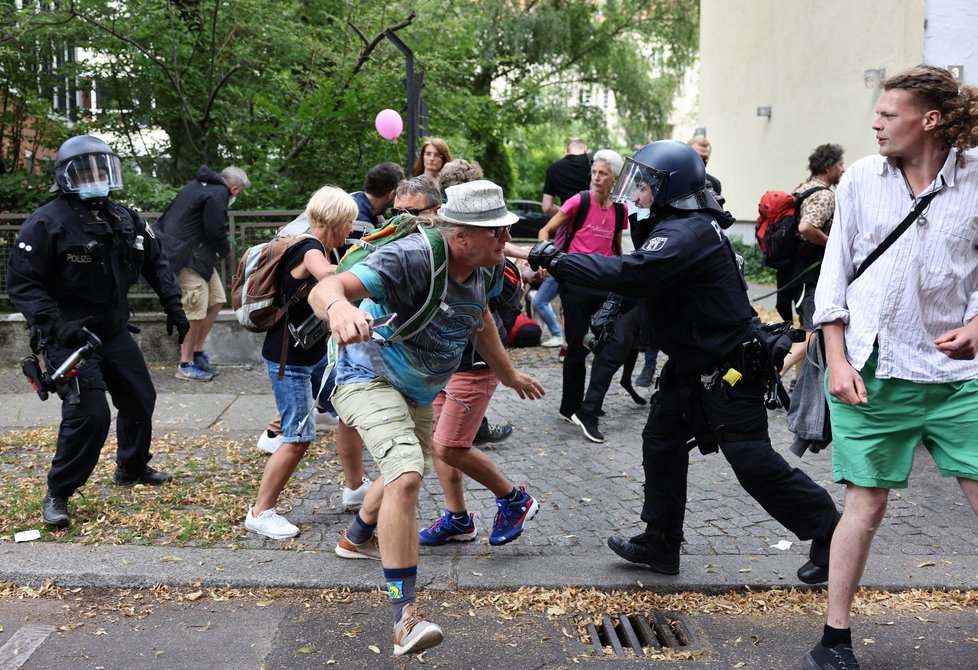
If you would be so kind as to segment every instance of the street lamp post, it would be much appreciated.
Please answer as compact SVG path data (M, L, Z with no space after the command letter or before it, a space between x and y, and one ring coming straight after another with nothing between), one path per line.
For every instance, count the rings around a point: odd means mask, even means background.
M406 61L407 126L407 165L409 169L413 166L417 157L419 133L426 132L426 118L423 123L421 118L424 107L423 97L421 91L423 84L420 77L415 74L413 51L397 36L393 30L387 29L383 34L404 54Z

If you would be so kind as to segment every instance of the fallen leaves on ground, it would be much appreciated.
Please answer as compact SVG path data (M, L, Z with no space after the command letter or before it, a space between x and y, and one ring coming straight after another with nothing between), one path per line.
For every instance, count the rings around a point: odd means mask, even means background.
M638 612L677 611L689 614L764 615L776 612L787 614L824 614L827 601L823 591L773 588L766 590L747 590L716 594L694 592L664 593L619 590L603 591L570 587L562 589L525 588L510 592L475 593L468 596L472 607L493 607L505 618L532 612L544 613L559 617L561 612L574 612L589 616L605 613L614 615ZM978 611L978 590L929 590L915 589L902 592L872 591L861 589L855 600L853 610L858 615L876 616L896 612L917 613L935 610Z
M505 592L437 593L440 608L468 609L470 617L483 608L490 608L504 621L518 620L521 615L536 614L552 619L573 618L578 640L588 645L584 626L604 614L614 617L624 614L644 613L647 617L657 612L675 612L687 615L780 616L823 616L826 603L824 591L774 588L766 590L743 590L717 594L687 592L673 593L621 590L605 591L569 587L560 589L526 588ZM59 629L68 633L89 623L97 631L104 617L144 619L162 604L188 607L207 607L205 595L216 601L236 601L260 607L279 600L321 607L344 605L383 607L387 595L378 589L368 593L353 593L347 588L316 590L282 589L231 589L159 586L149 589L89 589L60 587L51 578L39 587L0 584L0 599L50 599L63 601L62 613L66 622ZM859 590L854 603L854 614L881 617L880 625L889 625L890 618L899 614L917 615L932 611L978 612L978 590L912 590L903 592L869 591ZM701 652L664 649L655 659L693 659ZM345 629L345 636L356 638L365 631L360 625L352 625ZM207 632L210 623L194 631ZM566 637L575 637L565 628L561 629ZM306 653L318 653L315 648L308 646ZM966 638L966 642L978 642L975 638Z
M41 539L84 544L170 545L175 546L237 548L246 535L239 524L249 502L254 500L267 458L251 444L216 436L196 437L184 434L167 434L153 437L153 466L174 474L176 479L164 486L119 487L112 484L117 444L114 434L107 439L98 464L88 483L71 497L69 504L74 523L63 531L42 530ZM56 446L57 432L49 429L0 432L0 518L4 519L4 539L18 530L40 526L40 505L46 490L46 475ZM312 453L300 468L312 467L312 477L295 479L282 495L281 505L286 507L303 486L335 479L340 466L323 453L314 463ZM167 556L164 561L178 560Z

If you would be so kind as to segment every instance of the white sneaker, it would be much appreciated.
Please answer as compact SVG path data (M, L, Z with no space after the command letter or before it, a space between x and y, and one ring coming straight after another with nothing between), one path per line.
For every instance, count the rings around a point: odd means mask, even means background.
M286 539L297 536L301 530L292 524L274 509L267 509L256 517L252 513L252 509L250 505L243 526L250 531L274 539Z
M545 340L541 343L541 346L550 348L559 347L563 345L563 336L551 336L549 339Z
M361 486L354 490L349 488L343 487L341 502L341 507L346 511L354 511L360 508L364 500L366 494L373 481L364 475Z
M269 437L267 430L263 430L258 440L257 445L258 448L270 454L275 453L282 443L283 439L281 434L274 437Z
M420 612L414 604L408 604L404 609L400 620L394 627L394 656L399 656L409 653L418 653L442 643L445 634L438 625L426 620L424 613Z
M339 424L339 419L326 411L321 411L317 409L315 413L317 430L330 430Z

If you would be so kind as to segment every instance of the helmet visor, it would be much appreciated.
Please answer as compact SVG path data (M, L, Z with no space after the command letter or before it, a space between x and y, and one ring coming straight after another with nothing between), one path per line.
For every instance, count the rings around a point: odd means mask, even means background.
M724 211L722 207L717 200L712 189L707 184L703 189L677 199L668 204L678 209L691 210L711 210L720 212Z
M642 209L647 209L651 208L656 197L663 190L668 178L667 174L634 161L628 157L611 193L611 199L616 202L627 203Z
M107 185L109 189L121 189L123 185L120 160L117 156L110 154L89 154L74 157L63 167L64 181L64 186L69 193L78 193L83 186L102 185Z

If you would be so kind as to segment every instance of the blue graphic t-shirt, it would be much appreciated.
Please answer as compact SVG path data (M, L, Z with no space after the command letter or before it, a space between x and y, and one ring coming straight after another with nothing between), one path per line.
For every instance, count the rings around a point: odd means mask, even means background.
M370 381L380 376L416 405L430 404L444 387L459 365L466 343L478 333L487 299L501 291L501 282L493 281L488 293L482 271L476 271L462 284L449 279L445 302L448 309L439 310L431 322L411 339L385 346L376 341L346 345L339 351L336 384ZM423 235L410 235L373 252L351 270L374 297L362 300L360 308L374 316L396 312L400 321L427 304L432 272L427 241ZM380 335L389 336L394 328L380 328Z

